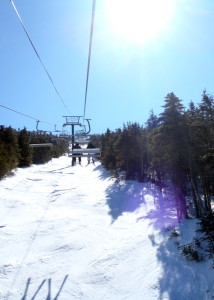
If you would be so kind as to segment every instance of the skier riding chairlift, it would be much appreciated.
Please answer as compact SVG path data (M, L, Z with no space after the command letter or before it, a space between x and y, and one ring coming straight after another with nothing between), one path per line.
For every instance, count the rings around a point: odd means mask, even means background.
M87 149L91 149L96 148L90 141L87 146ZM92 160L93 165L95 162L93 156L91 158ZM90 156L88 156L88 164L90 164Z
M82 154L80 153L75 153L75 157L72 158L72 165L76 164L76 157L78 157L79 163L81 166L81 156L77 156ZM81 148L79 144L80 143L76 143L73 148L74 149L81 149Z

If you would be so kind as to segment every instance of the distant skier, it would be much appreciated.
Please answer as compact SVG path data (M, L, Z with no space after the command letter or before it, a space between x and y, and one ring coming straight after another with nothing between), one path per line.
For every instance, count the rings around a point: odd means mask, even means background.
M82 154L80 153L75 153L75 155L72 159L72 165L76 164L76 157L78 157L79 163L81 166L81 156L77 156ZM73 148L74 149L81 149L80 145L78 144L80 143L76 143Z
M96 148L90 141L87 146L87 149L91 149ZM89 157L91 156L88 156L88 164L90 164L90 157L92 160L93 165L95 162L93 156Z

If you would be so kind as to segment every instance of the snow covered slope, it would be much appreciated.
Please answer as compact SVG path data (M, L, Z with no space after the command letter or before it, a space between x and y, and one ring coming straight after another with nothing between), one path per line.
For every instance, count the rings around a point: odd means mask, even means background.
M180 256L174 239L169 239L170 232L165 229L176 224L175 210L170 203L164 203L155 191L150 186L131 181L124 183L117 184L102 167L99 162L87 166L83 159L83 167L78 165L74 167L70 166L71 161L68 157L64 156L44 165L21 169L17 169L14 176L4 179L0 183L0 299L8 300L54 300L70 300L75 299L88 300L121 300L186 299L191 300L211 299L214 294L213 288L214 272L210 268L210 262L204 263L187 262L184 258ZM179 228L186 242L191 241L196 222L192 220L187 220Z

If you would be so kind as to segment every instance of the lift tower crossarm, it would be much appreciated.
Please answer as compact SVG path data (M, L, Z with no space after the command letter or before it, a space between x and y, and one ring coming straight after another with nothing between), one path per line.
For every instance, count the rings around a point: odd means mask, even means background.
M72 144L72 149L73 151L75 141L74 130L74 126L82 126L82 124L80 122L80 118L82 118L82 116L62 116L66 118L66 123L63 124L63 127L67 126L71 126Z
M81 116L62 116L66 118L66 123L63 124L63 127L69 125L77 125L81 126L80 119L81 118L83 117Z

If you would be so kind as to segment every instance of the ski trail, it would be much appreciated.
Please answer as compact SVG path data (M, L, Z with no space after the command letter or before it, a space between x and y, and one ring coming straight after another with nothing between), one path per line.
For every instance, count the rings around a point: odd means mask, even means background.
M163 231L170 219L174 218L174 211L167 208L168 216L163 219L164 205L159 207L150 190L146 185L131 181L117 185L99 163L87 165L87 160L83 161L83 166L70 167L71 162L68 157L64 156L58 159L54 159L47 164L23 169L18 169L13 176L2 181L0 187L1 196L0 203L0 222L4 222L5 226L0 226L0 300L54 300L88 299L92 300L126 299L133 300L179 299L179 292L183 299L211 299L208 294L202 286L205 277L200 276L196 278L197 270L189 263L180 263L181 258L172 241L168 240L169 234ZM191 292L188 286L194 286L195 292ZM157 228L161 223L164 228ZM176 273L177 282L173 280Z

